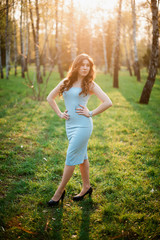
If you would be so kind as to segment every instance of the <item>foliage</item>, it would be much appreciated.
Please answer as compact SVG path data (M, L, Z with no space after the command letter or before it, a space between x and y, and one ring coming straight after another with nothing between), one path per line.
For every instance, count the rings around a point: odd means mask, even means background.
M138 104L138 100L146 78L147 73L143 70L141 83L136 82L136 78L131 78L124 69L120 73L120 89L112 89L112 81L110 75L97 74L96 82L107 92L113 103L113 107L107 111L94 117L94 130L89 141L88 152L90 163L90 177L93 190L93 195L91 199L86 197L83 202L76 203L71 200L72 196L79 192L81 188L81 178L79 168L76 167L74 174L66 188L67 194L62 205L51 209L46 206L46 202L50 199L57 187L62 175L68 142L65 131L65 123L55 115L46 101L40 102L32 100L32 93L20 76L20 71L17 77L11 76L9 81L1 80L1 151L0 155L1 163L1 200L0 207L1 231L0 235L1 239L44 239L62 239L66 240L75 239L110 239L155 239L159 239L160 235L159 225L160 221L159 214L160 187L159 176L160 141L159 134L160 129L159 112L159 105L160 77L158 76L152 92L150 102L148 106ZM53 72L48 88L48 93L60 81L58 74ZM88 108L93 109L99 104L99 100L93 95L89 100ZM57 97L57 102L61 110L65 109L63 100Z
M84 52L91 54L94 59L96 59L96 64L98 67L103 69L104 62L102 40L102 30L100 22L101 14L97 14L98 9L82 9L82 5L79 9L78 4L75 4L74 13L76 17L75 21L75 25L77 48L77 54ZM47 55L45 60L46 64L51 64L51 59L53 60L56 54L55 45L55 1L49 1L47 0L43 1L39 0L38 2L40 19L39 44L39 48L41 56L41 65L43 65L45 34L45 21L47 21L47 49L45 54ZM71 62L71 43L70 39L71 29L71 8L68 1L59 0L59 39L62 50L61 60L63 65L64 70L67 70ZM25 20L27 11L28 17L28 26L24 22L23 27L23 33L25 34L29 25L29 44L28 63L35 63L34 48L33 35L31 25L28 1L22 1L21 3L15 0L17 29L18 46L19 62L20 60L20 54L19 27L20 23L18 15L20 14L20 4L23 4L24 18ZM115 8L108 12L104 7L105 24L106 46L109 69L110 67L112 51L114 42L116 15L117 13ZM132 27L130 3L126 2L122 13L123 22L127 28L127 33L130 32ZM14 58L13 35L13 29L12 25L13 17L13 6L12 1L9 1L9 8L10 32L12 41L10 51L11 53L12 63ZM145 10L143 5L137 6L137 17L144 15L149 15L149 21L151 22L150 16L148 12L150 12L149 4L145 3ZM5 33L5 7L0 5L1 10L0 23L0 29ZM5 34L4 35L2 41L2 57L3 67L5 64ZM140 62L143 64L142 58L147 50L146 41L143 41L141 47L144 53L141 57ZM35 23L35 1L32 1L32 9ZM137 31L137 38L140 39L141 29L141 25ZM128 47L132 48L132 44L130 41L128 33L127 40L130 43ZM125 58L124 50L122 47L121 50L122 58ZM152 37L148 37L146 31L144 34L144 39ZM26 50L26 38L23 45ZM146 22L145 27L151 24ZM63 26L63 32L61 32L62 24ZM90 42L92 39L92 50ZM138 24L142 21L137 20ZM122 39L121 41L121 47L123 44ZM91 11L93 11L90 17Z

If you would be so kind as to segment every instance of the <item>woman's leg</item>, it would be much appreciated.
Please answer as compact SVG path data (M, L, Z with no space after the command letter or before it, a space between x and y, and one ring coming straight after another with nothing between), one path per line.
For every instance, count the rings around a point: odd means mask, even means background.
M57 190L52 198L52 200L57 201L59 200L63 192L65 187L72 175L75 168L75 166L73 166L65 165L63 174L61 183L60 184Z
M79 165L80 167L81 174L83 183L82 189L81 192L76 196L80 196L86 193L86 192L90 187L89 172L89 162L87 158L83 163Z

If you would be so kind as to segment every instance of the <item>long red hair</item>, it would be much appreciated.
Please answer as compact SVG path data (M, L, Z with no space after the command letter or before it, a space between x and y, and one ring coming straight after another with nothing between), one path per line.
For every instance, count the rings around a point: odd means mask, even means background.
M91 84L93 81L95 77L95 66L92 58L88 55L83 53L83 54L78 55L73 62L67 74L67 77L60 89L60 95L62 95L64 91L68 91L73 85L75 81L76 83L78 76L78 71L80 67L82 64L83 60L88 60L90 65L90 70L88 74L88 75L83 78L81 88L82 86L82 90L79 95L83 94L86 95L88 94Z

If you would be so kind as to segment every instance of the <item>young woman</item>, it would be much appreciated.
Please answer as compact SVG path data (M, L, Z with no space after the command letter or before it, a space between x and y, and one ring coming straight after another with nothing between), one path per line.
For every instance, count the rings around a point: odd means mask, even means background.
M73 197L73 200L76 201L82 200L86 194L92 195L92 187L90 186L89 175L89 163L87 153L87 147L88 141L93 129L92 117L96 115L101 113L107 109L112 106L112 102L106 94L94 81L95 69L93 61L91 57L86 54L81 54L76 57L67 75L67 78L61 81L50 93L47 98L49 104L59 117L66 120L66 131L69 142L64 170L61 182L57 190L52 198L48 203L49 206L53 206L58 204L61 199L63 201L65 194L64 188L71 177L74 171L75 165L79 165L83 182L83 186L81 192L77 195ZM93 110L89 111L86 105L91 94L95 94L102 102L100 106ZM56 96L62 94L65 102L66 110L62 113L59 108L55 101Z

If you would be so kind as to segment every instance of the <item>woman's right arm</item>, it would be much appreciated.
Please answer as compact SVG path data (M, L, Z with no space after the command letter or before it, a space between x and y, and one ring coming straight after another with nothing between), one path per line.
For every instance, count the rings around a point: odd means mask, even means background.
M62 86L64 80L62 81L51 91L47 97L47 100L50 105L52 108L56 113L59 117L67 120L69 119L69 114L68 116L67 111L66 109L64 113L63 114L60 110L55 100L55 99L58 95L60 91L60 87Z

